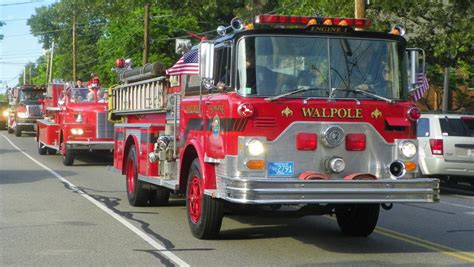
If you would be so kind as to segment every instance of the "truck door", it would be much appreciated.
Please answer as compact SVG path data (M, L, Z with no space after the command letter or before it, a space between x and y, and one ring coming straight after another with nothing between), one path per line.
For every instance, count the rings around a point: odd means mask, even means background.
M204 103L205 137L205 148L206 156L210 158L221 159L225 157L225 142L227 135L227 126L231 121L229 117L229 108L228 97L224 90L230 88L231 78L231 48L225 44L219 47L216 47L214 64L215 68L214 74L215 80L214 84L215 88L205 98Z

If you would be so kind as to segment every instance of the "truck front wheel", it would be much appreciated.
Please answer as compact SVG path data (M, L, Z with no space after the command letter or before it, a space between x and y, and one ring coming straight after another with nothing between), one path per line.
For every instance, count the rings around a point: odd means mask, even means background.
M204 195L203 181L199 161L198 159L194 159L191 165L187 184L186 203L188 220L193 236L200 239L211 239L216 237L219 233L221 227L223 216L223 203L219 200L206 195Z
M336 207L336 216L338 224L342 233L347 235L354 236L367 236L371 234L375 228L377 223L380 210L380 204L345 204L340 206Z
M15 130L15 135L16 137L20 137L22 134L21 128L20 130L18 126L17 126Z
M65 166L72 166L75 158L74 149L69 149L67 148L65 143L64 143L62 144L61 145L61 149L62 161Z
M38 151L39 155L46 155L46 154L48 150L49 149L45 146L38 140Z
M135 206L143 206L147 204L150 197L150 184L143 182L138 179L138 161L136 155L136 151L134 146L132 146L129 151L126 163L126 179L127 195L130 205Z

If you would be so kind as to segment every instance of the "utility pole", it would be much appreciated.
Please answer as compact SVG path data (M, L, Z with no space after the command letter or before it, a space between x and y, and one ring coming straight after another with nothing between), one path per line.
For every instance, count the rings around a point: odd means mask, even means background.
M54 42L53 40L51 48L50 61L49 61L50 63L48 79L48 83L51 83L52 79L53 71L53 67L54 51Z
M26 65L24 66L23 81L23 85L27 84L26 83Z
M29 65L29 76L28 83L31 84L32 82L32 78L31 80L32 74L31 75L32 68L32 67L33 66Z
M442 108L442 112L445 113L448 111L449 93L449 68L447 65L444 70L444 86L443 91Z
M146 3L144 7L144 40L143 59L143 65L147 64L148 62L148 44L149 26L149 13L150 3Z
M46 65L47 63L45 76L46 83L48 83L49 70L50 64L49 59L50 61L50 57L48 52L47 51L45 55L46 59Z
M72 22L72 63L73 71L72 69L73 75L73 81L76 81L76 19L75 12L73 13Z
M366 3L365 1L367 0L355 0L355 18L364 18L366 17L365 13ZM362 28L356 28L356 30L361 31L364 29Z

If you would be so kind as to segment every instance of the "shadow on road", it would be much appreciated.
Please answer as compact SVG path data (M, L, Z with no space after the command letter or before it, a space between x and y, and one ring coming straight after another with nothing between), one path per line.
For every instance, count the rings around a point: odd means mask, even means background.
M4 155L4 154L16 152L16 150L12 149L0 149L0 155Z
M80 152L76 154L76 160L74 164L74 166L102 166L113 165L113 154L110 152L104 152L100 151L100 152L95 151L91 152L87 152L83 151L85 152Z
M12 184L29 183L36 182L45 179L58 179L48 171L44 170L0 170L0 185ZM58 171L56 172L65 177L77 174L75 172L67 171Z

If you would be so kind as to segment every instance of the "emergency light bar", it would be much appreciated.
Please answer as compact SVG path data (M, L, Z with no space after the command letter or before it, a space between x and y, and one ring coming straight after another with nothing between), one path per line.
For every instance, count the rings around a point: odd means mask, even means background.
M255 23L260 24L278 24L301 25L323 25L346 26L351 26L361 28L366 28L370 27L371 23L370 19L358 18L337 18L319 17L297 16L266 15L258 15L255 19Z

